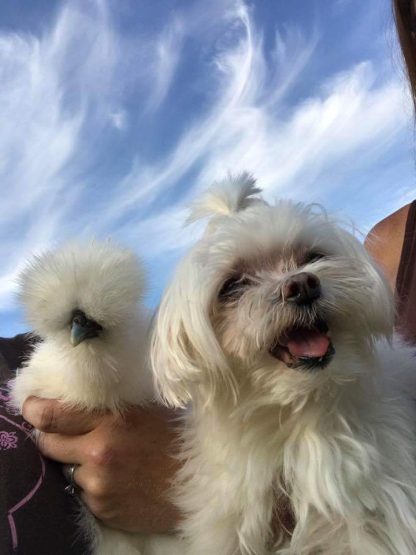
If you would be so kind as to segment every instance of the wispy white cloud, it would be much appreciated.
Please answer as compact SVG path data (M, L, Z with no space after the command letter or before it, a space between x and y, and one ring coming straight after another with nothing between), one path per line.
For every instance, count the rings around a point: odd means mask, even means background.
M277 34L272 65L267 63L261 34L256 29L245 4L237 3L233 21L239 25L239 33L235 42L218 52L214 61L217 71L213 77L217 83L218 94L209 110L181 137L175 149L157 165L136 165L127 176L122 193L109 210L108 218L116 212L153 203L165 191L178 185L190 169L200 167L194 182L184 187L186 191L177 206L137 223L135 231L140 238L143 229L148 234L153 221L156 234L163 216L179 209L201 189L222 176L229 170L237 172L245 169L254 173L269 196L288 195L307 200L324 200L328 195L336 193L339 182L337 172L366 170L387 152L409 126L409 111L403 108L406 101L401 84L393 74L381 80L371 61L359 63L323 81L316 93L291 106L284 102L293 84L302 77L302 71L313 55L318 40L316 32L307 41L297 29L290 29L285 35ZM172 249L171 234L166 233L153 250L155 256ZM176 218L167 219L176 238L181 232ZM177 249L183 248L183 243L178 240ZM191 243L190 234L182 232ZM373 188L378 189L379 184L375 181Z
M316 62L324 30L276 24L274 40L267 39L255 18L255 12L242 0L195 2L190 9L173 11L161 29L127 38L115 23L114 7L101 0L87 3L67 0L52 28L37 36L0 32L0 177L3 195L0 225L0 309L10 309L13 278L27 255L74 234L112 235L142 251L151 266L168 258L170 266L201 230L182 230L187 205L200 190L229 171L251 170L270 198L281 194L309 200L331 201L351 184L361 172L382 180L409 165L398 152L408 131L411 111L404 109L403 85L387 65L378 67L371 58L343 66L335 74ZM175 107L178 91L184 98L197 88L202 99L191 107L182 125L175 122L174 140L156 155L149 155L146 143L150 122L161 138L172 122L162 119L165 107ZM407 176L400 191L379 192L380 181L366 184L367 199L378 193L381 200L371 213L379 218L383 199L391 205L412 198L412 187ZM194 48L202 50L190 83L177 79ZM312 63L322 71L311 90L299 92L306 71ZM347 213L358 214L363 226L371 225L371 215L358 212L363 199L350 195ZM110 176L98 169L111 161Z
M147 108L151 113L159 108L165 99L168 93L174 77L179 62L184 39L184 30L182 22L178 19L174 19L162 32L160 36L155 40L153 46L155 54L153 65L150 71L153 71L154 86L151 90Z
M195 240L195 235L181 228L185 217L184 206L203 188L222 176L229 170L237 172L247 169L257 176L260 184L270 199L282 195L308 201L322 200L337 193L339 186L338 175L350 171L363 171L383 157L409 122L403 107L403 95L400 85L391 81L374 88L374 76L371 64L365 63L356 66L324 85L320 96L309 99L295 108L287 121L280 123L259 110L241 105L237 114L228 113L224 121L225 127L200 153L205 163L197 178L187 190L185 197L175 206L171 206L155 216L137 221L132 229L139 243L143 240L143 248L147 250L145 238L153 234L157 239L151 246L151 256L159 256L175 249L182 250ZM397 202L386 206L384 210L394 210L397 203L409 202L416 189L407 187L401 194L395 184ZM165 187L166 172L161 171L157 176L161 181L153 181L148 190L154 194L158 186ZM170 166L170 177L179 178L184 169L179 163ZM379 182L368 183L368 193L371 199L372 191L383 197ZM362 222L363 228L368 228L368 219Z
M76 8L65 7L55 25L41 37L5 32L0 33L0 118L2 122L0 130L0 178L2 194L2 208L0 222L0 256L2 267L0 286L0 307L10 305L10 292L14 289L13 280L25 257L61 238L72 217L71 210L82 190L75 182L71 167L82 144L89 109L88 104L105 83L114 61L112 54L111 35L106 31L103 38L96 33L93 15L81 12ZM105 25L105 10L97 3L101 25ZM94 110L104 109L106 100L100 106L100 96L94 104ZM82 45L77 39L82 36Z
M114 111L109 114L109 118L113 126L120 131L125 129L127 125L127 114L125 110L119 109Z
M272 66L268 67L264 55L262 35L256 31L248 9L243 2L235 2L223 15L225 22L234 29L234 41L219 49L212 61L211 70L216 92L207 111L199 116L194 124L179 137L176 147L157 164L147 164L142 161L134 166L123 183L122 192L111 207L107 216L137 205L153 202L163 190L174 187L194 165L205 163L206 168L203 174L218 178L218 171L213 172L214 165L222 172L238 167L243 163L250 162L248 154L255 149L261 159L267 156L273 137L265 151L261 154L256 147L260 140L265 143L269 132L268 128L276 119L279 103L290 90L290 86L299 76L312 55L317 40L315 35L306 43L299 32L290 31L287 36L291 48L285 48L282 34L276 34L276 47L272 57ZM233 162L238 159L238 166Z

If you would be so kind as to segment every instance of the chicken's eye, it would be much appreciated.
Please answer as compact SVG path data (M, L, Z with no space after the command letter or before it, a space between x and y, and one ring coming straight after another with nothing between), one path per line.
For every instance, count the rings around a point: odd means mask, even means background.
M219 292L218 297L220 301L225 301L237 298L242 295L244 291L251 283L250 279L244 276L232 276L225 281L222 286Z
M72 314L71 323L75 323L78 325L85 326L88 320L87 319L84 312L78 309L75 309Z

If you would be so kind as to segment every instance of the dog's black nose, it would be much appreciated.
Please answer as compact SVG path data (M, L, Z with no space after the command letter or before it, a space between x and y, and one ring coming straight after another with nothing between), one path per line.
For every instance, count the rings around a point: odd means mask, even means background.
M321 296L321 287L319 278L314 274L306 272L301 272L287 279L283 285L282 290L282 294L284 299L291 302L294 302L300 305L305 304L310 304Z

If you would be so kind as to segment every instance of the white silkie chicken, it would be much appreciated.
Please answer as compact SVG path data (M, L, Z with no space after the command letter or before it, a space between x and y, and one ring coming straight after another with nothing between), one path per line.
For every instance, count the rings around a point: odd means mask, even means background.
M30 396L58 399L69 406L87 410L107 409L115 412L131 405L139 405L154 397L151 373L147 366L147 335L149 319L140 303L144 287L144 272L135 254L109 242L91 242L85 244L74 243L36 257L20 275L20 297L26 312L27 319L33 330L43 341L37 345L32 355L12 383L12 397L14 405L21 410L24 401ZM91 539L93 550L96 555L142 555L174 553L175 538L151 537L120 532L103 527L82 505L81 525Z

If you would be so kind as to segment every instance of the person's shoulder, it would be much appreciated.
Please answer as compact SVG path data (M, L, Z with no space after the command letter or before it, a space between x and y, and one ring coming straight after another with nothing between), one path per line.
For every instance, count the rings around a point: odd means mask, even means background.
M369 232L365 240L365 246L367 250L381 267L385 273L388 280L393 290L395 289L397 274L400 262L407 220L411 203L409 203L386 217L377 223Z
M391 239L392 235L394 236L398 235L403 240L407 219L411 203L409 203L386 217L379 222L372 228L367 236L366 241L371 242L374 237L378 238L380 243L380 239Z

